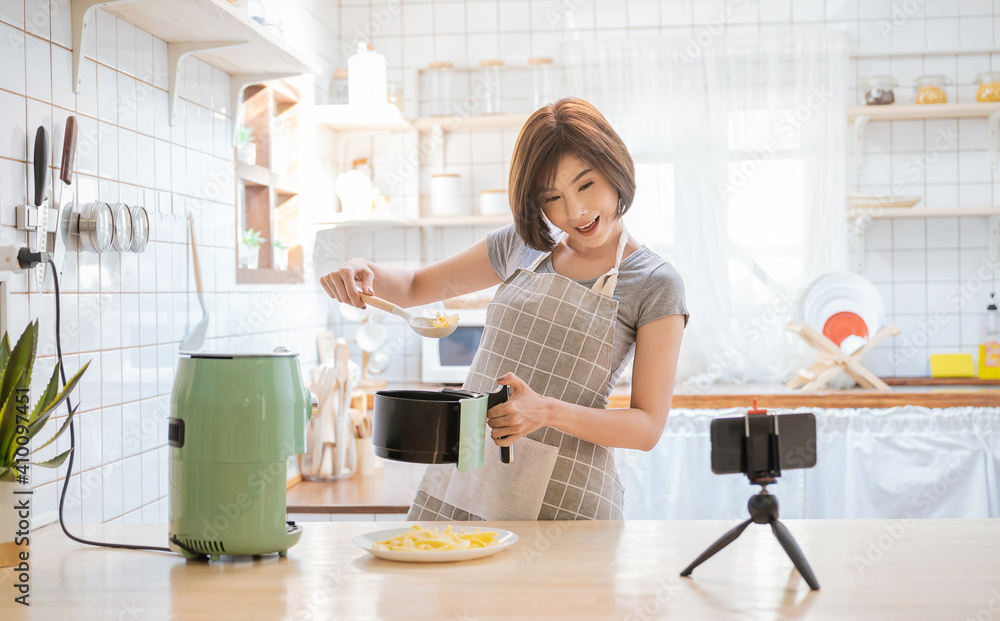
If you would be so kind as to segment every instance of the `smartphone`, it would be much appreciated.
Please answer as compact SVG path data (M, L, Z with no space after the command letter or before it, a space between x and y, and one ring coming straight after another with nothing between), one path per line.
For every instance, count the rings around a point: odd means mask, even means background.
M817 454L816 435L816 421L814 413L785 413L781 414L757 414L748 416L720 417L713 420L710 426L711 448L711 469L716 474L739 473L763 475L767 468L770 452L775 452L780 458L776 465L782 470L815 467ZM747 464L746 446L751 447L756 463ZM776 442L772 443L771 432L777 423ZM747 437L747 419L749 419L749 437Z

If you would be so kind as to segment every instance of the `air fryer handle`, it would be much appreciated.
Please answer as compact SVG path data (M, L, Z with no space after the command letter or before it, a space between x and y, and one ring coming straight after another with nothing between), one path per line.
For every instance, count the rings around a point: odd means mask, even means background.
M510 396L511 389L508 385L503 385L496 392L488 393L487 405L487 409L491 408L507 401ZM500 459L502 463L509 464L512 459L512 447L500 447Z

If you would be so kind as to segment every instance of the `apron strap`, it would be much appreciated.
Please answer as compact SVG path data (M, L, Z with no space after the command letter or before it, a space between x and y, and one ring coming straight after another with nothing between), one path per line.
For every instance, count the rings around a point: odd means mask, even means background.
M592 290L609 298L613 296L618 280L619 268L629 236L623 219L622 222L622 229L616 253L616 258L614 267L595 281Z
M629 237L625 225L624 220L622 220L622 230L617 247L615 265L609 271L597 278L591 290L611 298L617 285L617 277L619 272L619 268ZM551 251L540 254L529 266L528 271L534 272L539 265L549 256L551 255ZM557 245L566 235L566 232L561 232L561 234L556 240Z

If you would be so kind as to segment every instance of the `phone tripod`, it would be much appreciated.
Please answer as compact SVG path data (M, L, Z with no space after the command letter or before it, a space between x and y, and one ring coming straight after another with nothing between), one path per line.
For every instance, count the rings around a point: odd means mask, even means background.
M761 485L761 491L750 498L748 508L751 518L733 528L715 542L681 572L680 576L689 576L695 568L737 539L751 523L770 525L772 532L810 588L819 591L819 584L807 560L790 532L778 519L778 500L774 495L767 491L766 486L768 482L751 481Z

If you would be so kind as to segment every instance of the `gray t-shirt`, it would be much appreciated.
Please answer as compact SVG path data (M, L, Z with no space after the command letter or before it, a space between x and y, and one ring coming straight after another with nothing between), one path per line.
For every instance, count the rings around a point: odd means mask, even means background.
M605 394L610 394L627 364L634 356L635 339L638 328L645 324L671 314L683 314L686 327L689 316L685 301L684 285L681 276L671 264L643 245L622 260L619 270L618 280L613 297L619 304L612 351L613 372ZM542 252L527 246L517 234L514 225L510 224L487 234L487 250L492 267L501 279L505 280L519 268L527 268ZM550 255L539 264L536 273L554 273ZM597 278L574 281L591 289Z

